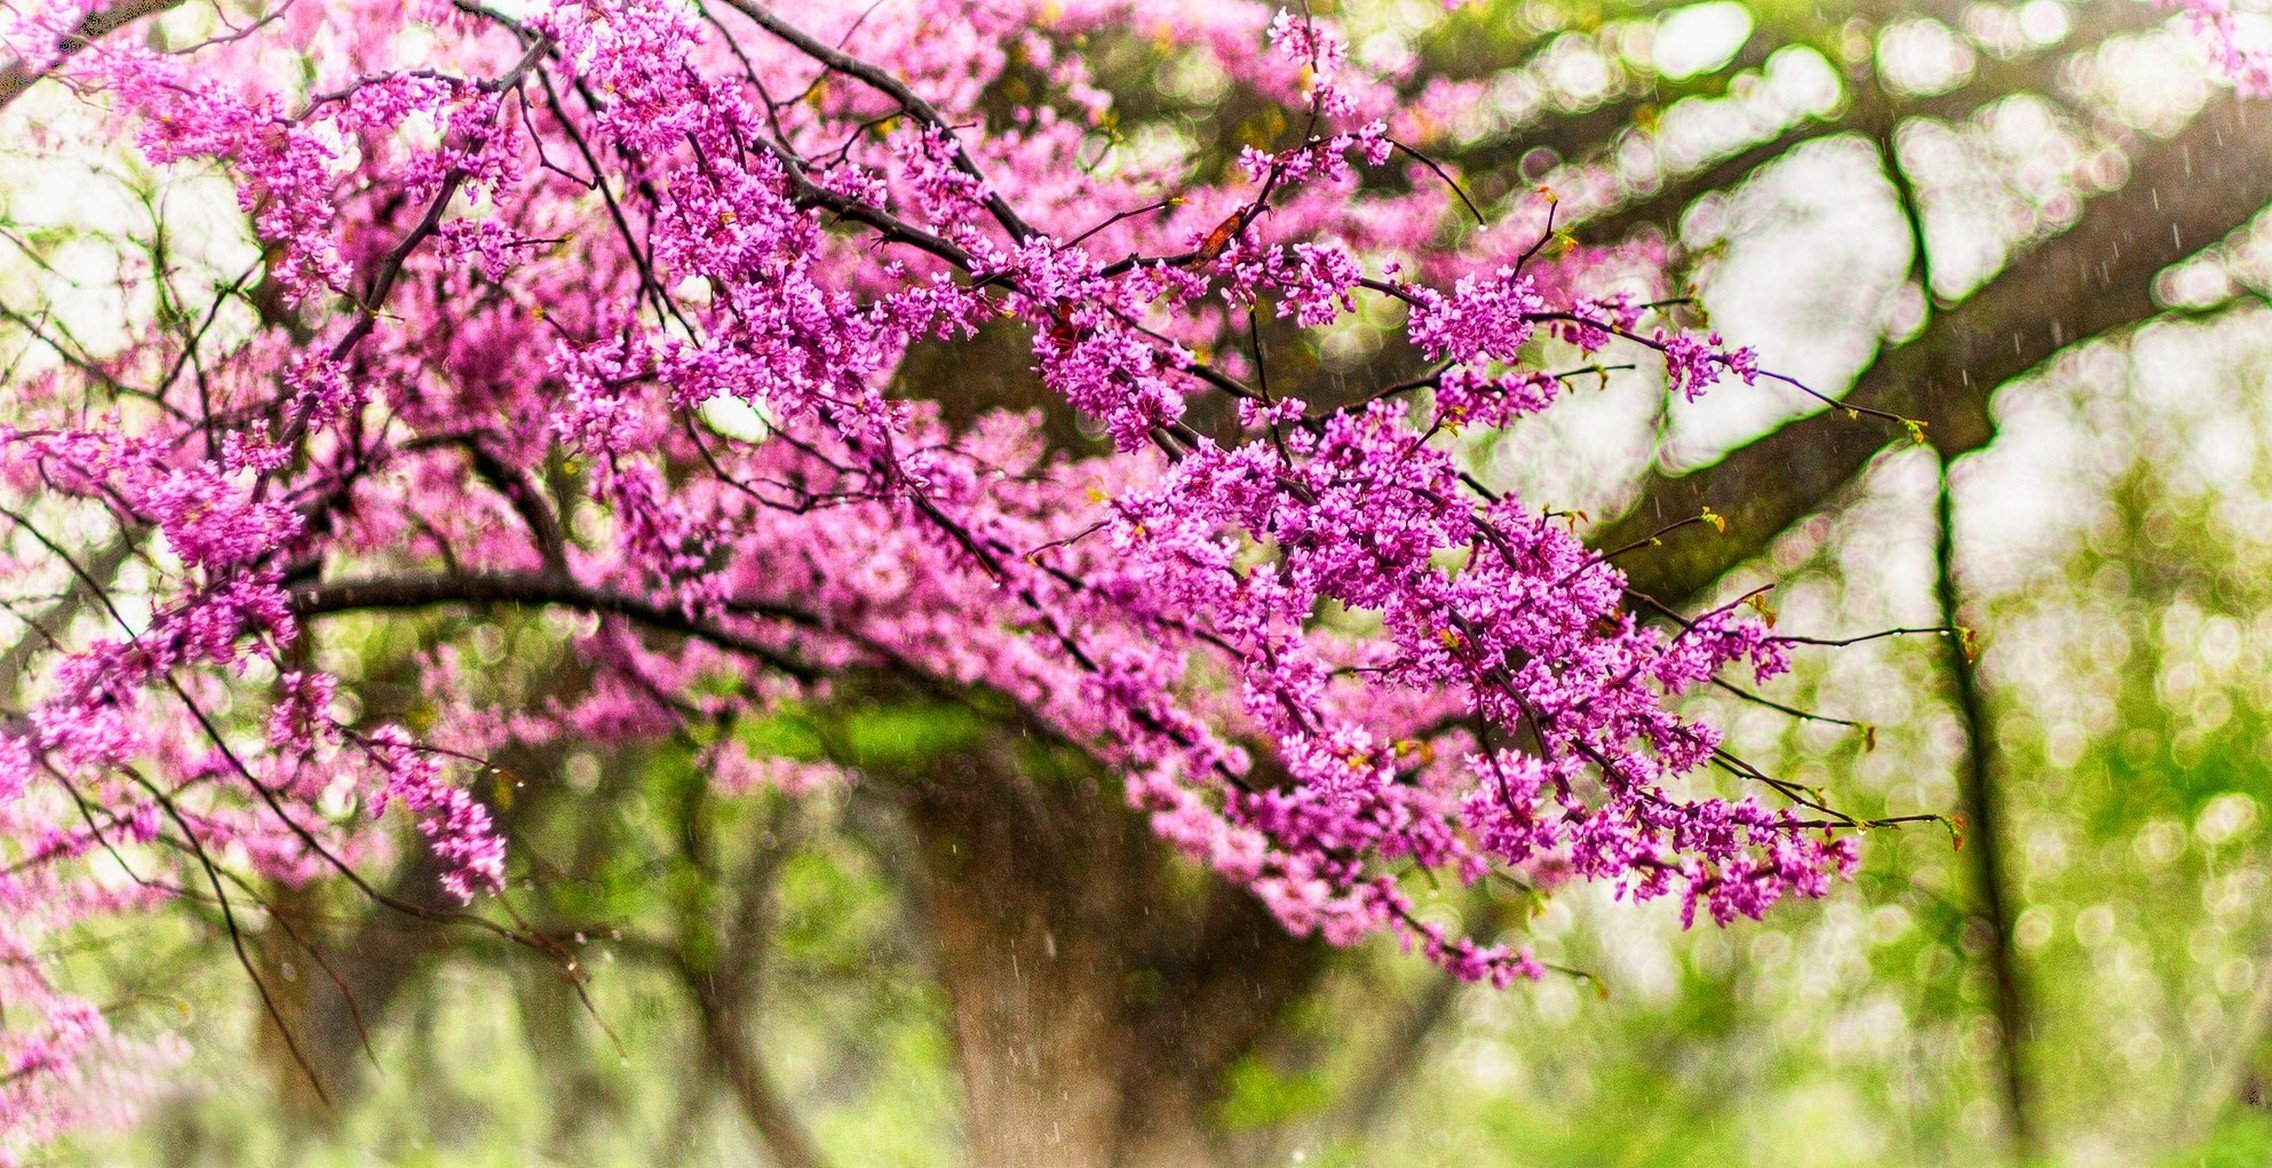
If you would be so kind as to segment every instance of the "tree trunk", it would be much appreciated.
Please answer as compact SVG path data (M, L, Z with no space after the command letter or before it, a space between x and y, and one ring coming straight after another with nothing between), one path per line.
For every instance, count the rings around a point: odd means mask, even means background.
M1138 815L1092 779L1021 775L1008 747L950 755L913 788L909 806L941 978L952 999L954 1035L967 1095L966 1135L972 1168L1198 1168L1223 1162L1227 1151L1209 1118L1230 1066L1265 1034L1284 1006L1314 981L1324 961L1322 945L1288 937L1251 896L1184 870Z
M1998 1081L2013 1151L2023 1165L2041 1162L2045 1149L2026 1057L2032 1034L2032 1006L2013 932L2017 913L2005 857L2001 805L1996 789L1995 728L1965 639L1952 635L1945 638L1953 696L1964 727L1967 750L1958 772L1961 799L1972 830L1967 850L1977 904L1974 919L1988 936L1983 952L1992 976L1994 1009L1998 1026ZM1962 605L1958 589L1949 465L1943 462L1938 496L1937 595L1945 627L1961 627Z
M274 888L268 902L279 921L255 939L254 950L262 981L272 997L276 1013L260 1010L256 1047L276 1089L280 1112L301 1135L331 1130L341 1117L339 1110L359 1097L373 1066L365 1045L428 958L443 950L449 941L439 925L381 908L371 909L350 935L338 940L327 934L321 891L311 886ZM390 884L390 891L409 902L439 908L439 870L423 850L414 854Z

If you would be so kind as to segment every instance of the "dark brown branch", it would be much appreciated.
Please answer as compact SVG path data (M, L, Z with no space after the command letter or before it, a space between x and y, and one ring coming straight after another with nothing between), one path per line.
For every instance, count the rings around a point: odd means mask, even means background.
M981 203L1016 242L1023 243L1037 234L994 189L966 152L953 126L941 111L893 75L819 40L776 15L768 7L753 0L725 0L729 6L829 70L854 78L892 99L909 114L941 134L954 146L954 166L982 186Z
M1914 342L1882 351L1844 400L1927 421L1930 440L1946 456L1980 448L1995 434L1987 406L1991 392L2073 343L2128 326L2158 312L2150 287L2155 274L2246 224L2272 197L2272 118L2230 97L2218 99L2178 136L2136 149L2128 188L2091 199L2074 228L2031 249L1973 296L1934 319ZM1635 589L1677 604L1705 588L1800 519L1828 504L1897 435L1887 427L1854 422L1835 408L1792 422L1696 473L1650 476L1633 511L1595 536L1603 547L1627 544L1675 518L1711 509L1727 518L1727 533L1690 528L1622 562Z
M378 261L358 309L356 319L329 351L331 361L343 361L373 329L410 256L439 229L448 206L472 172L467 165L452 165L445 173L440 188L418 222ZM553 49L549 39L539 38L529 44L521 59L504 75L479 87L488 92L503 93L517 88L532 68ZM468 152L479 152L493 131L485 131Z
M479 437L469 437L463 442L475 473L506 499L527 526L550 572L565 573L568 539L559 519L543 498L541 490L528 476L499 458Z
M65 60L83 50L94 42L131 23L179 6L182 0L125 0L112 7L87 13L56 48L56 60L44 67L34 68L20 58L0 66L0 110L4 108Z
M818 670L751 636L686 614L682 609L623 593L586 585L562 575L546 573L478 572L450 576L378 578L307 586L293 591L293 609L298 616L311 617L354 611L409 610L455 604L557 606L622 617L650 629L692 637L759 660L771 668L804 682L818 679Z

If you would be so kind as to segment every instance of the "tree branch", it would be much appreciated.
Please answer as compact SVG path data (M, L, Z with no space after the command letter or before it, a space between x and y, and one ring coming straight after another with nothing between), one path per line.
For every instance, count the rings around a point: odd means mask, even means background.
M1752 143L1694 169L1668 176L1656 191L1593 215L1574 227L1581 238L1602 243L1614 242L1639 227L1653 224L1671 233L1684 209L1700 195L1737 185L1759 169L1782 158L1803 143L1855 131L1889 130L1908 118L1961 119L2002 98L2017 93L2050 93L2057 88L2061 72L2077 52L2089 51L2108 38L2138 32L2168 20L2165 12L2151 5L2119 2L2096 5L2080 36L2063 42L2053 50L2006 59L1984 57L1968 80L1947 92L1920 96L1897 96L1868 76L1850 82L1852 96L1845 107L1826 119L1802 121L1767 139Z
M726 0L728 6L829 70L853 78L895 101L905 112L941 134L954 146L954 166L982 186L981 203L1016 243L1024 243L1038 234L1005 201L968 155L950 120L936 107L892 74L827 44L785 20L755 0Z
M1932 321L1916 341L1882 351L1844 401L1927 421L1931 442L1947 457L1982 447L1995 435L1987 400L1997 387L2025 373L2070 344L2136 323L2160 311L2150 292L2153 275L2244 225L2272 198L2272 117L2251 115L2243 101L2222 96L2174 138L2146 144L2133 153L2128 187L2090 200L2075 227L2034 247L1974 295ZM1798 520L1822 507L1861 472L1896 434L1829 409L1790 423L1701 470L1679 476L1655 473L1644 482L1637 506L1594 538L1600 546L1619 546L1707 507L1726 518L1726 534L1704 526L1681 530L1621 561L1634 588L1674 604L1706 588Z
M753 658L799 681L817 681L820 671L744 633L688 616L683 610L624 593L586 585L565 576L550 573L476 572L450 576L378 578L307 586L292 591L292 608L297 616L312 617L352 611L407 610L454 604L558 606L623 617L651 629L692 637Z
M34 68L20 58L0 66L0 109L4 109L30 87L53 71L55 67L103 37L135 21L179 6L183 0L125 0L112 7L87 13L57 46L55 59L45 66Z

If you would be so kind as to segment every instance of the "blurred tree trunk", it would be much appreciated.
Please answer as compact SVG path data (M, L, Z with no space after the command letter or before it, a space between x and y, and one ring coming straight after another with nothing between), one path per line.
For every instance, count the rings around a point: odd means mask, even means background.
M950 754L912 787L909 805L940 974L953 1002L953 1029L967 1097L966 1136L974 1168L1194 1168L1221 1163L1227 1152L1210 1118L1232 1064L1267 1034L1286 1006L1316 982L1326 952L1320 942L1291 939L1251 895L1185 869L1108 785L1091 777L1027 774L1005 744Z
M304 1134L331 1129L341 1117L339 1111L359 1094L373 1065L365 1049L381 1021L429 958L446 948L451 940L441 924L381 908L372 908L346 937L334 937L320 885L275 888L267 897L274 924L253 940L254 964L274 1003L275 1013L259 1008L257 1053L275 1088L281 1115ZM440 894L440 871L423 848L414 851L390 883L389 892L406 902L438 910L448 907Z
M1945 637L1951 693L1961 720L1967 749L1957 774L1961 803L1970 826L1966 846L1977 905L1971 922L1987 935L1980 948L1992 978L1992 1005L1998 1024L1997 1067L2000 1093L2013 1149L2023 1164L2040 1162L2045 1149L2027 1057L2032 1031L2032 1005L2013 932L2017 908L2006 860L2002 800L1996 788L1996 728L1975 668L1970 633ZM1938 493L1937 594L1944 627L1965 628L1956 566L1952 500L1947 463L1943 462Z
M823 1168L826 1162L812 1138L746 1038L753 1027L746 1004L721 991L718 978L682 966L683 975L697 1005L698 1023L710 1072L720 1080L778 1168Z

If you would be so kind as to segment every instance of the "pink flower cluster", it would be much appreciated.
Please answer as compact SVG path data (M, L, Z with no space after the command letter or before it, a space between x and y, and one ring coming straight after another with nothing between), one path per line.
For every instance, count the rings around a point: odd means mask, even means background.
M2228 0L2156 0L2162 4L2177 9L2210 54L2213 63L2243 95L2250 97L2272 96L2272 44L2259 29L2252 36L2244 30L2234 7Z
M58 923L109 909L80 863L99 848L200 881L208 860L297 881L381 857L364 817L401 803L462 900L503 886L508 856L468 777L509 744L565 739L601 749L661 740L695 722L731 729L832 698L841 679L886 676L929 693L1005 700L1021 723L1115 772L1164 839L1262 898L1290 929L1347 944L1387 931L1461 977L1501 984L1541 972L1527 949L1422 919L1406 886L1413 872L1596 879L1726 921L1825 890L1856 862L1852 822L1695 789L1721 743L1673 704L1729 667L1782 671L1782 643L1730 610L1654 628L1633 618L1619 571L1554 518L1465 474L1453 435L1549 408L1568 360L1654 350L1678 392L1760 375L1753 353L1655 320L1631 254L1498 247L1539 212L1521 198L1494 231L1472 232L1396 94L1413 78L1358 69L1329 21L1248 2L994 0L865 10L733 0L696 12L665 0L541 2L517 20L475 6L302 4L286 20L174 54L100 42L61 66L161 168L225 167L283 298L223 344L151 323L87 382L61 375L16 386L0 422L0 485L12 583L103 591L98 629L45 650L23 711L0 710L0 834L26 869L0 905ZM445 644L428 656L419 733L363 718L353 682L309 665L326 620L448 605L564 610L589 681L576 694L511 695ZM1077 48L1093 29L1158 28L1161 52L1205 55L1237 84L1286 107L1288 129L1203 184L1176 169L1095 165L1113 109ZM1334 330L1378 305L1414 375L1326 405L1275 392L1258 322ZM1052 404L1109 437L1109 451L1068 453L1041 412L939 406L965 387L916 381L910 353L1009 333ZM843 761L759 759L730 736L704 754L726 789L862 781ZM28 1083L78 1072L96 1029L53 996L47 1044L17 1054ZM86 567L105 545L134 562L135 597ZM0 1101L0 1128L50 1131L54 1112ZM1028 98L999 111L1010 71Z

